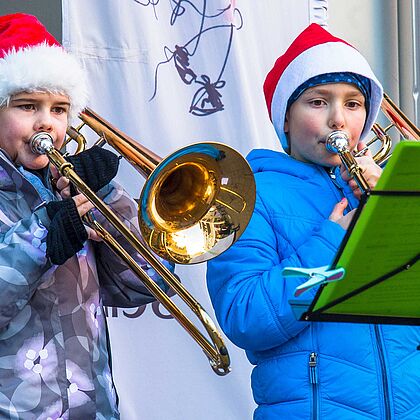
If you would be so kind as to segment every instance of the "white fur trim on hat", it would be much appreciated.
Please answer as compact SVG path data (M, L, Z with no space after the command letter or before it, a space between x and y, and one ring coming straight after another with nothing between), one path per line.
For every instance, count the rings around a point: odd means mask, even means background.
M86 106L88 95L86 78L81 65L75 57L65 51L62 47L45 43L23 48L10 50L0 61L0 105L3 106L12 95L20 92L42 90L64 94L70 98L70 117L74 117Z
M352 72L369 78L371 82L371 95L369 111L364 129L361 136L362 139L368 134L377 117L383 97L383 89L365 58L354 48L342 42L328 42L316 45L306 50L296 57L285 69L278 82L273 95L271 106L272 121L283 148L287 147L287 140L284 130L284 126L287 104L288 100L292 94L302 83L315 76L327 73L342 72Z

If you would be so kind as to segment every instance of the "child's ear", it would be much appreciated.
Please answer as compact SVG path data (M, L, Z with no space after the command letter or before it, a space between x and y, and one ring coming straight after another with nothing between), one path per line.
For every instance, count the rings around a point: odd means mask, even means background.
M285 116L284 129L284 133L288 133L289 129L288 127L288 123L289 111L287 111Z

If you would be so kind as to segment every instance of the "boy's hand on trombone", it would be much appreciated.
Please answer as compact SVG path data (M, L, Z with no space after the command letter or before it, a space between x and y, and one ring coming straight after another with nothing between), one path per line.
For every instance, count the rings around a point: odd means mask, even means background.
M94 208L93 204L82 194L77 194L72 197L69 179L61 175L55 166L51 165L50 168L52 176L54 181L54 185L56 190L63 199L67 199L72 198L76 206L79 216L83 217L86 213ZM85 228L89 239L96 241L101 241L102 239L96 232L95 230L90 227L85 225Z
M69 198L71 197L70 184L70 180L60 174L58 170L55 166L51 164L50 169L52 177L52 182L55 189L63 199Z
M370 188L373 189L376 185L379 178L382 173L382 170L380 166L376 164L369 149L367 149L364 155L359 157L354 157L357 163L361 169L362 175L367 182ZM344 165L341 165L340 172L341 170L341 176L348 184L352 190L355 197L360 200L362 193L356 182L349 174ZM357 152L358 152L364 149L366 145L363 142L359 142L357 146Z

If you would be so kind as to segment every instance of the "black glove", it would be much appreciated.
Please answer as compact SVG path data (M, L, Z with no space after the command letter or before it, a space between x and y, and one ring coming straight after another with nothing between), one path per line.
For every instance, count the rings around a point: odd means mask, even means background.
M76 205L73 199L69 198L61 201L51 201L46 205L46 209L51 221L46 240L46 255L53 264L61 265L68 259L74 255L83 248L84 242L89 238L77 209Z
M96 192L106 185L114 178L117 173L119 164L119 157L111 151L102 148L98 146L94 146L76 155L67 157L68 161L73 164L75 171L84 182L95 192ZM71 183L71 196L78 194L78 193L75 187Z

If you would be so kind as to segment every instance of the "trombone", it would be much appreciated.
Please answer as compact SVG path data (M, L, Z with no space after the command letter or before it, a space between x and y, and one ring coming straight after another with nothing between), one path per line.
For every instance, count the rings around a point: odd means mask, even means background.
M76 173L73 167L53 145L52 137L47 133L38 133L31 139L31 147L35 153L47 155L50 161L94 206L162 278L165 282L187 305L199 320L208 334L209 340L174 303L106 229L88 214L88 222L110 248L122 259L166 309L183 327L203 350L214 372L222 376L230 372L230 357L221 335L209 315L172 272L157 258L156 254L165 259L180 264L192 264L202 262L217 256L231 246L244 231L252 215L255 199L255 183L252 172L247 162L238 152L224 144L207 142L194 144L178 150L164 160L126 135L87 107L79 116L82 121L81 125L67 130L66 144L73 139L78 143L76 153L84 150L87 142L79 130L86 124L99 135L98 145L108 144L129 161L134 168L146 178L139 202L138 217L142 240L131 232L107 204L102 201Z
M388 133L391 128L395 127L402 137L403 141L407 140L420 141L420 130L397 106L385 92L381 105L381 110L390 122L386 128L382 128L377 122L372 126L372 132L376 135L366 143L366 147L353 155L349 149L349 140L346 132L336 130L330 133L326 140L326 147L329 152L339 154L341 160L351 177L353 177L362 193L369 192L370 188L362 173L362 171L355 158L364 155L371 145L380 140L380 145L379 149L373 156L374 161L379 165L384 165L391 156L392 140Z

